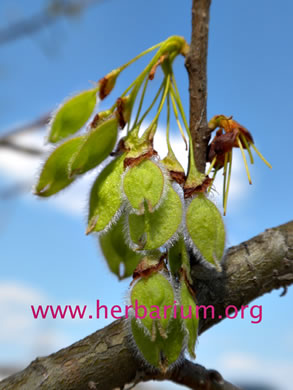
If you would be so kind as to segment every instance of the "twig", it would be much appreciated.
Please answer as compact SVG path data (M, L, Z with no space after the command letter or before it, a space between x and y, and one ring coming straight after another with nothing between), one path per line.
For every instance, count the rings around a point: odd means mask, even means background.
M76 14L80 12L87 7L102 0L90 0L68 1L64 1L56 0L51 2L49 6L43 11L27 19L16 22L12 24L7 27L0 29L0 45L8 44L9 43L25 36L31 35L56 22L60 18L66 16L71 16Z
M195 162L197 167L201 172L205 171L207 148L210 137L210 132L207 126L206 110L207 96L207 74L206 70L207 66L208 37L209 25L209 12L211 0L193 0L192 11L192 34L190 47L190 51L186 58L186 66L189 76L190 106L190 129L193 141Z

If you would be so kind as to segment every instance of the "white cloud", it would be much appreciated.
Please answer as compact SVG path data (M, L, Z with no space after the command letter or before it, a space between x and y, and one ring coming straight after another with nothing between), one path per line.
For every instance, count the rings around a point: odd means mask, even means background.
M217 369L225 376L231 378L231 381L236 380L243 383L260 383L270 385L272 388L280 390L292 390L291 374L293 367L293 360L277 360L262 358L238 352L227 352L218 358Z
M30 287L14 282L9 282L0 282L0 304L17 302L20 304L25 304L34 303L39 301L43 299L43 295L38 291Z
M64 346L68 341L68 337L50 321L45 322L37 321L33 318L31 310L31 305L35 305L44 304L48 301L43 293L33 288L17 282L10 281L0 282L0 309L1 313L0 330L0 361L8 364L15 362L26 364L37 355L43 355L54 351Z

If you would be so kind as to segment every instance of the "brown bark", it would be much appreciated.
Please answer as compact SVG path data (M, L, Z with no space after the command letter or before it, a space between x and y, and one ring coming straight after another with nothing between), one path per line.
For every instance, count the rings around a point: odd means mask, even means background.
M207 111L206 107L207 97L207 59L208 43L209 21L209 12L211 0L193 0L192 11L192 35L191 39L190 50L186 58L186 66L189 76L190 111L190 131L192 136L193 142L195 162L198 170L204 173L206 161L207 148L210 138L210 131L208 128L206 115Z
M165 375L150 371L144 367L132 349L127 330L122 319L118 320L107 327L64 349L47 357L36 359L28 368L6 379L0 383L0 390L30 390L41 389L76 390L87 389L108 390L121 387L127 383L136 382L153 379L163 380L168 379L187 386L193 389L236 389L236 387L222 380L218 373L214 371L209 371L198 365L185 361L173 371ZM229 249L224 261L222 273L211 273L204 270L200 265L195 262L192 267L192 274L199 304L207 306L214 305L216 314L215 318L200 319L200 334L220 321L218 314L225 314L225 306L232 305L239 307L268 292L281 287L285 288L293 283L293 221L269 230L239 245Z

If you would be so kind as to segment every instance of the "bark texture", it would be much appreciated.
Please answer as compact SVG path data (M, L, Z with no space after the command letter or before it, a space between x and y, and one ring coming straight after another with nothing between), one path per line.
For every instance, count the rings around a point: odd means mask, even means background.
M192 11L192 34L190 47L190 51L186 58L186 66L189 76L190 115L190 131L192 136L195 162L198 170L204 173L205 169L207 148L210 138L210 131L207 125L207 70L208 35L209 29L209 12L211 0L193 0Z
M124 320L118 320L107 327L98 331L73 345L47 357L39 358L33 362L24 370L0 382L0 390L35 390L40 389L77 390L88 389L107 390L124 388L123 385L153 379L161 380L168 379L186 386L192 389L211 390L221 389L230 390L237 388L222 379L219 373L209 370L185 360L172 371L164 375L144 367L140 359L132 348L127 329ZM199 305L215 305L215 318L200 319L200 334L222 320L217 317L221 314L224 318L226 306L231 305L239 307L268 292L281 287L285 288L293 283L293 221L269 230L249 240L229 249L224 261L222 273L206 271L195 259L191 269Z

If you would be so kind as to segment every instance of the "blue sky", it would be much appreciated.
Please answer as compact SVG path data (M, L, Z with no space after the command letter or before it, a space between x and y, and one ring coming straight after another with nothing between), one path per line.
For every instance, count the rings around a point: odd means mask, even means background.
M244 169L237 156L233 191L225 220L229 245L234 245L264 230L292 219L292 172L289 164L292 138L291 120L292 104L292 1L282 0L282 6L273 0L245 1L224 0L212 2L208 64L208 117L218 114L232 115L252 132L257 146L274 167L270 171L256 156L255 164L251 169L253 185L248 185ZM29 303L63 304L86 304L92 307L97 298L108 305L121 304L127 292L128 281L119 283L107 268L94 238L85 236L86 198L93 176L89 175L70 191L51 201L40 201L28 193L0 203L1 220L0 225L0 363L26 362L37 354L47 353L69 344L105 325L105 321L32 321L28 313ZM96 81L109 71L130 59L144 49L172 35L181 35L190 40L190 13L191 1L165 0L147 2L131 0L126 1L108 0L90 8L77 19L60 21L52 27L44 29L40 34L0 47L0 134L19 124L33 120L56 106L68 95L90 87L90 80ZM198 361L206 366L216 368L232 380L248 377L281 385L275 390L290 390L289 376L293 368L293 324L292 303L293 293L290 289L285 297L279 298L280 290L260 298L254 304L263 305L263 321L259 324L251 324L249 320L226 320L202 336L197 349ZM0 152L0 189L18 183L33 183L40 162L2 150ZM32 2L24 7L21 1L2 0L0 6L0 28L19 18L34 14L45 2ZM177 60L176 73L185 106L188 113L187 78L182 59ZM122 76L117 86L117 96L141 69L143 61L135 64ZM23 142L38 144L43 143L40 136L23 137ZM27 335L26 340L18 340L24 331Z

